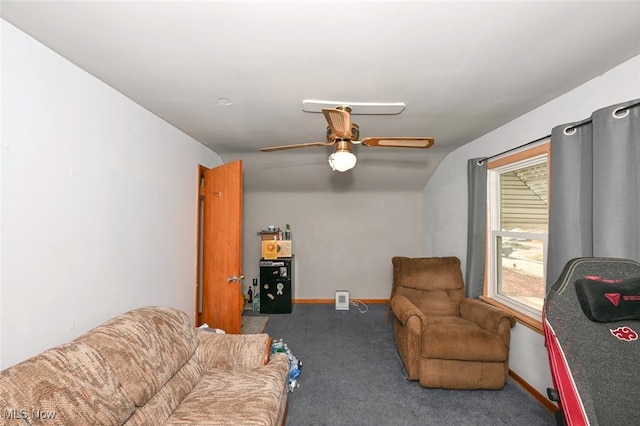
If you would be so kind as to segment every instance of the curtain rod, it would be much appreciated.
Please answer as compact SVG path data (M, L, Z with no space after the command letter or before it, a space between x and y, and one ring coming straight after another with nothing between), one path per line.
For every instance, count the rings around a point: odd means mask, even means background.
M551 137L550 133L549 135L544 136L532 141L528 142L524 144L510 149L491 156L477 161L478 165L481 165L484 161L488 161L499 156L501 156L508 153L525 147L539 142L543 140L547 139Z
M516 147L510 149L483 159L477 160L477 164L481 166L484 161L488 161L494 158L536 143L551 137L551 134L550 134ZM628 114L630 109L635 107L640 106L640 102L635 102L633 104L615 109L612 113L613 117L618 118L623 118ZM575 133L577 128L592 122L591 118L587 119L574 125L569 126L564 129L564 133L568 135Z
M637 102L630 105L623 107L618 108L612 111L612 116L615 118L624 118L629 114L629 110L635 107L640 105L640 102ZM571 126L566 127L563 131L565 135L569 136L575 134L578 128L582 126L586 125L592 122L592 118L588 118L588 119Z

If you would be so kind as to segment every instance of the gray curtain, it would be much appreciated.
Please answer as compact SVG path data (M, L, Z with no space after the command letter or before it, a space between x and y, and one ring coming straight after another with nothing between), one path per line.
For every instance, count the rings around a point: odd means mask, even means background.
M466 297L477 298L481 295L483 291L485 260L486 226L486 222L487 172L487 163L486 158L475 158L468 160L468 224L465 291Z
M588 120L556 126L552 131L551 150L549 228L547 270L547 290L557 279L566 263L575 257L617 257L640 261L640 99L598 109Z

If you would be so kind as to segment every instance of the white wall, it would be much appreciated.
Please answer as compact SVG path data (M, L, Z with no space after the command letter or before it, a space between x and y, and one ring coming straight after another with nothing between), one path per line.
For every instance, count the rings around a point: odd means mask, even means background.
M327 192L308 193L260 192L244 193L244 209L243 264L246 277L244 284L245 294L253 278L259 275L258 263L261 255L260 236L256 233L271 224L284 228L286 223L291 224L295 265L295 299L334 299L336 290L349 290L351 299L388 299L392 281L391 257L398 255L417 256L421 253L421 230L422 204L420 191L375 193L367 192L333 193Z
M197 165L201 164L209 167L223 163L219 156L2 20L2 194L2 237L0 297L0 368L4 368L55 345L71 340L85 331L122 312L144 305L171 305L193 315L194 305Z
M588 118L593 111L606 106L640 97L640 56L637 56L604 74L536 109L454 151L445 158L423 191L424 214L423 255L428 256L455 255L461 258L464 272L466 263L467 199L467 159L494 155L549 134L555 125ZM545 396L547 386L552 386L543 336L517 323L512 332L510 367Z

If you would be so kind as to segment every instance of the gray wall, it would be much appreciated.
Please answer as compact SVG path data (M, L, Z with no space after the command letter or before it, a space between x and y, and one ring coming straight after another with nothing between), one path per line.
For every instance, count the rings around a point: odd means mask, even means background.
M550 134L552 127L564 123L588 118L595 109L640 97L640 55L575 89L458 149L446 157L426 186L423 193L424 210L422 223L424 227L423 242L424 256L436 256L445 253L461 257L463 272L466 264L467 200L467 159L476 157L490 156ZM545 396L547 387L552 386L543 336L518 323L512 331L510 367Z
M0 306L0 369L66 341L120 313L144 305L172 305L193 316L195 278L197 171L198 164L213 166L223 163L218 155L139 106L4 21L0 21L2 33L2 97L1 200L2 204Z
M340 193L321 192L313 193L279 193L275 187L273 192L244 193L244 252L245 294L252 278L258 276L258 264L260 256L260 238L256 233L271 224L284 228L288 222L292 228L296 275L295 297L299 299L333 299L336 290L349 290L351 298L385 299L389 297L392 276L391 257L395 255L416 256L420 254L422 204L420 191L375 193L368 192Z

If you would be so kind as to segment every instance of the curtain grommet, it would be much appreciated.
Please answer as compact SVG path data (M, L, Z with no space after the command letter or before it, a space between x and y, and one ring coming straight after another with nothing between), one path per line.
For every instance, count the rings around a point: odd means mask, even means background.
M617 119L620 119L625 117L629 115L629 108L627 107L620 107L622 108L618 108L612 111L612 116Z
M566 127L563 132L565 135L570 136L576 134L577 130L577 127L575 126L568 126L570 127Z

